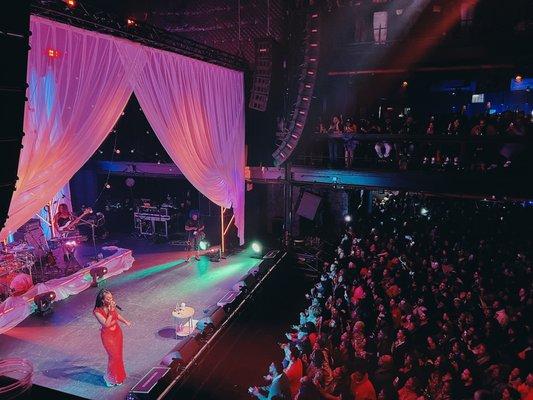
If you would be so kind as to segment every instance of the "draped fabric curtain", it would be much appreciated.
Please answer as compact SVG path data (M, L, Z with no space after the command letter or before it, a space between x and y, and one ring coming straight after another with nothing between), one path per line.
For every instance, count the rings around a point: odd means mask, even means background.
M242 81L242 73L156 49L143 48L145 57L140 62L144 67L133 83L134 92L151 126L167 152L183 174L195 187L214 203L225 208L233 207L237 229L241 245L244 241L244 105ZM119 46L122 58L138 60L144 56L139 55L139 47L122 42Z
M98 148L117 121L134 89L149 122L168 153L191 183L203 194L219 206L233 207L241 244L244 238L244 110L242 73L215 66L172 53L149 48L123 40L32 16L31 21L31 35L27 79L29 85L24 120L25 135L19 163L17 188L13 196L6 225L0 233L0 240L4 239L37 213L72 177Z
M0 234L1 240L17 229L39 211L60 190L94 153L114 126L132 93L129 74L118 57L114 39L36 17L31 17L30 50L27 77L28 84L27 95L28 99L25 110L23 147L20 157L16 190L13 195L5 227Z

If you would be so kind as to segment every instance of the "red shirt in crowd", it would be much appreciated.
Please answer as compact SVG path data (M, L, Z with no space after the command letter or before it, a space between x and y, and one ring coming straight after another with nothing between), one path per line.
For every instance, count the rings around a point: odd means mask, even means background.
M303 375L303 365L301 359L297 358L296 361L290 363L290 365L285 369L285 373L289 381L290 387L291 397L294 399L299 391L301 383L300 381Z

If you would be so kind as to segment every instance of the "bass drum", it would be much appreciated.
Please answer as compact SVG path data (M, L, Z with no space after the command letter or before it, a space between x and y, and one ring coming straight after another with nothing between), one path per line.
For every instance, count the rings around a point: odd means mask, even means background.
M12 296L18 296L22 295L28 291L29 289L33 287L33 281L31 276L27 274L23 273L17 273L10 282L9 286L10 292Z

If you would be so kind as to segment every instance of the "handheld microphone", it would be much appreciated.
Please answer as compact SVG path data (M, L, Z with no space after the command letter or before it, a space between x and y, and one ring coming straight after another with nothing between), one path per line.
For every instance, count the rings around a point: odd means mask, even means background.
M123 310L120 306L116 305L115 306L116 308L122 311Z

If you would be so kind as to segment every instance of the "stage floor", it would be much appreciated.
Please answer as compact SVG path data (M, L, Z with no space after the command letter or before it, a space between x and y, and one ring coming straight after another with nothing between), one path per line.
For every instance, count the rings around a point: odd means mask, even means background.
M250 257L251 253L244 251L219 262L211 262L203 256L200 261L185 262L185 252L168 245L146 243L138 240L129 239L125 242L121 240L118 245L132 249L135 260L132 268L121 275L109 279L99 287L110 288L122 310L123 315L134 323L133 327L122 326L124 333L124 357L128 378L123 386L109 388L105 386L101 376L106 370L107 358L100 339L99 325L92 314L95 299L98 289L91 289L54 304L54 313L45 319L32 315L15 328L0 336L0 358L25 358L32 362L34 369L34 384L91 399L123 399L131 387L155 365L177 344L171 312L177 304L183 302L195 308L195 319L203 318L203 310L214 304L260 261Z

